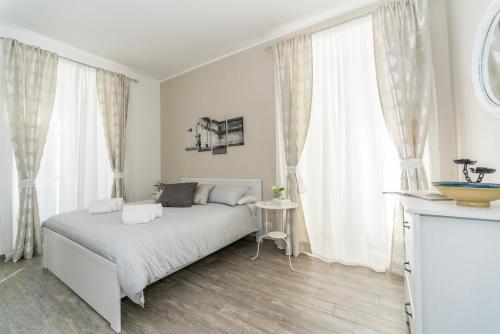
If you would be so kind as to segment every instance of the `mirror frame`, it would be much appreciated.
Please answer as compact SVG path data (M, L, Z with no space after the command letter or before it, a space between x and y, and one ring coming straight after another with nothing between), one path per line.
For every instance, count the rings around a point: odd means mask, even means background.
M497 15L500 15L500 0L494 0L488 7L481 19L478 31L476 34L473 50L472 69L472 75L473 85L476 96L486 110L495 117L500 118L500 104L496 104L489 96L484 85L485 80L483 80L483 57L484 47L492 24Z

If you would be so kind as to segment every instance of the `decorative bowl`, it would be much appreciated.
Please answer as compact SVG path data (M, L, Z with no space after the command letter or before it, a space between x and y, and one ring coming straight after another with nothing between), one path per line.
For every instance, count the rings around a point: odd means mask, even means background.
M432 185L438 189L444 196L455 200L457 205L473 207L490 207L490 201L500 200L500 184L488 183L479 183L457 182L433 182Z

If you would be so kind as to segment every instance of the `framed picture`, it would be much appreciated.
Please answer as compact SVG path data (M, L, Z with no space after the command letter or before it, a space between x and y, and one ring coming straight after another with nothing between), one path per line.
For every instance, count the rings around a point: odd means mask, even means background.
M230 146L237 146L244 145L244 128L243 117L238 117L236 118L228 119L227 122L227 145Z
M198 149L196 139L196 134L195 129L191 128L190 128L186 130L185 135L185 150L188 151L194 151Z
M226 121L218 121L211 119L212 153L215 154L227 154L227 125Z
M198 119L196 126L196 145L198 152L211 151L211 123L210 118L206 117Z

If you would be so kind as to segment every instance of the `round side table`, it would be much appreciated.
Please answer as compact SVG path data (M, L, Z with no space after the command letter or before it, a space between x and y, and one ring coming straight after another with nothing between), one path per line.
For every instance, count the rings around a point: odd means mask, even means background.
M264 213L264 229L265 233L259 238L258 243L258 247L256 256L251 259L254 260L258 258L260 249L260 245L261 241L265 238L275 240L284 240L288 248L290 248L289 240L289 236L286 232L287 218L287 211L292 210L298 207L297 203L293 202L281 205L275 204L271 201L264 201L260 202L256 202L256 206L262 209ZM268 231L268 212L270 210L282 212L281 226L280 230L274 231ZM291 262L291 256L289 253L289 265L294 272L295 270Z

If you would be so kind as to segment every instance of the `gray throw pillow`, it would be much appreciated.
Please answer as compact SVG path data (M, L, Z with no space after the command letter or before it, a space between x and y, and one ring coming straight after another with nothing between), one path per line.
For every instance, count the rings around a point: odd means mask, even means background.
M210 193L208 202L226 204L231 206L235 206L240 198L241 198L248 192L250 188L246 186L236 186L220 185L216 185L214 189Z
M207 204L208 198L210 193L216 185L206 184L199 184L196 188L194 195L194 198L193 202L194 204L203 205Z
M161 184L162 191L158 202L162 204L163 207L191 207L193 203L194 192L198 183L178 183L174 184Z

